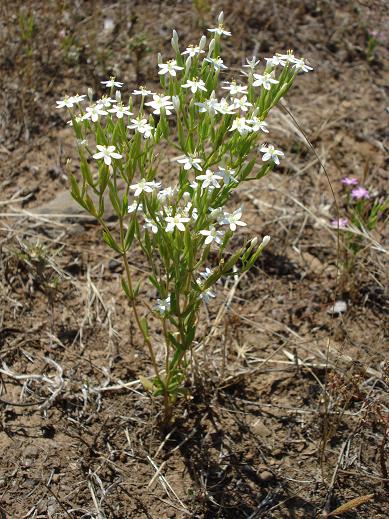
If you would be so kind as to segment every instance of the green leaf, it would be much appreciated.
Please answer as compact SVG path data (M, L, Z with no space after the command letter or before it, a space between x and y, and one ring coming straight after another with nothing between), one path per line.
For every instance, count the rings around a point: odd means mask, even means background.
M131 301L133 300L133 296L132 296L129 288L126 281L123 278L121 281L123 291L124 291L128 299Z
M103 230L103 239L108 246L116 252L120 254L123 254L123 252L115 241L110 233L105 230Z
M79 202L81 199L81 193L78 184L77 180L74 174L70 174L71 194L76 201Z
M148 338L149 337L149 333L148 324L146 317L142 317L140 320L140 325L143 332L144 336Z
M80 167L82 175L85 180L86 183L92 187L94 187L94 184L92 174L91 174L89 166L84 157L81 157Z
M99 170L99 183L100 191L102 194L105 190L107 186L109 179L109 168L104 163L100 165Z
M126 234L124 240L124 251L128 251L131 246L134 239L135 232L136 226L136 221L134 218L130 223L130 224L126 232Z
M159 294L162 292L162 288L155 276L151 275L149 276L149 280L152 284L157 290Z

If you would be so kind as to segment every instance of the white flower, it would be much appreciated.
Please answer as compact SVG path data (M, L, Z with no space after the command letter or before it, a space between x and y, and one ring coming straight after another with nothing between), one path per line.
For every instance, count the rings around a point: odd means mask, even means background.
M253 82L253 86L263 86L266 90L270 90L271 86L271 84L276 84L280 82L271 77L271 73L266 73L266 72L262 75L258 74L254 74L255 81Z
M86 107L86 112L83 116L84 121L85 120L90 119L94 122L98 121L100 115L106 115L109 113L105 110L103 110L103 105L99 104L97 104L90 107Z
M260 130L264 132L265 133L269 133L269 131L267 128L268 124L264 121L260 120L257 116L253 116L248 122L252 125L252 131L254 131L255 132Z
M104 96L96 102L99 104L103 106L105 108L110 108L112 104L113 104L117 102L116 99L113 99L107 96Z
M186 170L190 170L192 168L202 171L202 167L200 165L202 161L200 159L186 156L186 157L179 159L177 159L177 162L183 164L183 168Z
M108 110L108 112L113 113L118 119L122 119L124 115L132 115L132 111L131 113L128 109L129 108L122 105L115 105L112 109Z
M207 279L213 274L213 270L208 267L206 267L204 272L199 272L200 277L206 280ZM200 278L197 279L200 280Z
M169 186L170 187L165 188L158 192L157 196L158 200L159 200L163 203L168 199L172 199L174 196L177 190L176 188L173 188Z
M227 68L224 64L222 58L218 57L216 58L206 58L203 60L210 63L213 65L215 70L218 71L222 69L227 69Z
M235 231L238 225L239 226L246 226L247 224L241 221L242 214L242 210L243 209L239 208L232 213L232 214L225 212L219 221L220 223L225 225L229 225L231 231Z
M204 81L201 79L193 78L193 80L188 79L186 83L182 85L182 88L190 88L192 93L196 93L198 89L207 92Z
M281 54L277 53L276 56L279 60L279 64L284 67L288 64L291 63L295 63L296 61L296 59L292 51L287 51L287 54Z
M255 56L254 55L250 61L247 57L246 60L247 65L243 65L243 67L250 68L252 72L260 62L260 60L257 61Z
M268 66L275 67L279 65L282 65L283 60L277 55L274 56L270 58L265 58L266 61Z
M215 104L214 108L216 112L223 114L234 114L235 112L235 105L233 104L229 104L227 100L223 97L220 101Z
M211 299L216 297L214 293L209 289L200 294L200 299L204 301L203 302L207 304Z
M63 100L57 101L56 100L57 107L55 108L71 108L74 106L75 102L73 97L65 96Z
M176 227L179 231L185 232L185 228L184 223L186 223L190 221L190 217L184 217L179 214L177 214L173 217L169 217L171 216L166 217L167 226L166 227L166 232L173 232Z
M220 36L223 35L227 36L231 36L231 32L225 30L223 24L219 24L218 27L214 28L208 29L209 32L214 33Z
M134 195L135 197L139 196L142 192L151 193L157 188L161 185L158 183L154 181L147 181L143 178L144 179L141 179L139 183L131 185L130 188L131 189L135 191Z
M158 66L161 70L158 73L161 75L169 74L171 76L175 77L176 75L176 71L179 70L183 70L183 67L177 65L177 64L176 60L171 60L164 64L158 64Z
M218 244L220 245L222 243L222 239L224 235L224 232L216 229L214 226L211 226L209 230L202 230L198 232L202 235L207 237L206 238L204 243L207 245L213 242L214 241Z
M115 146L111 145L112 146L96 145L96 148L100 151L92 156L95 160L104 159L105 164L110 166L112 162L112 158L117 159L123 158L121 154L115 152Z
M153 234L157 234L158 230L158 226L157 225L153 220L146 218L145 217L145 222L144 227L151 230Z
M171 304L170 297L169 295L166 299L157 299L157 303L156 303L155 307L157 311L158 312L162 314L166 314L165 313L170 311Z
M216 97L215 96L215 92L212 92L212 93L209 99L203 102L196 102L195 105L199 107L199 112L203 112L201 113L207 112L210 116L214 116L219 103Z
M195 56L205 52L204 50L200 49L200 46L197 46L189 45L189 47L187 47L185 51L182 52L182 55L184 55L188 54L191 58L195 57Z
M222 89L229 90L229 92L231 96L235 96L241 94L247 94L247 89L248 87L244 85L239 85L234 81L230 82L232 83L224 82L227 83L227 86L222 87Z
M313 70L313 68L309 66L305 63L304 59L303 58L301 59L295 59L295 64L292 66L299 72L308 72Z
M237 130L240 134L241 135L245 135L253 130L252 129L248 124L249 121L244 117L238 117L236 118L235 118L231 127L229 131L232 131Z
M235 170L228 168L224 168L219 166L219 170L216 172L218 173L222 176L223 180L226 185L232 182L238 183L237 182L239 181L234 177L235 173Z
M207 187L216 188L220 188L220 183L219 185L218 180L222 180L223 177L215 173L208 169L209 170L206 170L205 174L197 176L195 180L203 180L202 185L202 189L206 189Z
M273 145L269 145L267 146L263 146L260 148L260 152L265 154L262 157L262 161L267 162L265 161L273 160L278 166L280 163L279 156L284 156L283 152L279 150L276 150Z
M137 118L139 119L131 119L132 124L127 126L127 128L132 129L142 134L145 139L149 138L152 134L153 127L147 122L147 119L141 119Z
M253 103L248 102L247 99L247 95L245 95L240 98L235 98L234 101L233 106L235 109L239 109L244 112L247 112L250 106L251 108L252 104Z
M78 103L84 100L86 96L87 95L80 95L76 94L76 95L72 97L74 102L74 103Z
M190 202L188 202L184 209L184 214L189 217L194 221L197 221L198 217L198 211L196 207L193 207L192 203Z
M134 95L141 95L142 97L153 94L153 92L149 90L142 86L141 87L140 85L139 90L135 90L131 93Z
M139 203L138 201L134 201L132 204L128 205L128 213L130 214L136 211L141 211L141 206L140 208Z
M169 96L162 96L154 93L153 97L153 101L144 104L147 106L151 106L154 110L153 113L157 115L161 115L161 110L164 109L167 116L171 114L174 107L173 108L173 103L170 101L171 97Z
M111 78L107 81L100 82L108 88L117 87L117 88L121 88L123 85L123 83L116 81L115 82L115 77L109 77Z

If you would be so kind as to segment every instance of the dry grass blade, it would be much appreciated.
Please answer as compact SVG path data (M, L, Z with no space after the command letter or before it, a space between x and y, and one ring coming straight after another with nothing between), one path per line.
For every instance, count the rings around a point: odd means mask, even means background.
M351 500L340 506L328 514L326 517L335 517L343 514L359 506L368 502L374 498L374 494L370 494L366 495L360 496Z

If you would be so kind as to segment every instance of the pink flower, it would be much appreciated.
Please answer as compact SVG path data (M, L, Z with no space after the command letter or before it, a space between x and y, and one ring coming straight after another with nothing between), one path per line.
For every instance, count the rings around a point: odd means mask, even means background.
M343 229L347 228L348 224L348 219L346 218L341 218L331 221L331 226L335 228Z
M358 179L351 177L344 177L341 181L342 184L350 186L353 185L357 185L358 183Z
M358 187L352 190L351 195L354 198L359 200L360 199L369 199L370 197L368 190L361 186Z

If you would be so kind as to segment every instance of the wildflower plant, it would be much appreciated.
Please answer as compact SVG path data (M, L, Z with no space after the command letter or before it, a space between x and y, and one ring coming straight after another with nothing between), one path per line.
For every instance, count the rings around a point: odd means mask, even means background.
M345 211L345 215L331 221L331 226L341 232L342 255L341 260L343 279L349 278L351 273L355 268L358 256L366 247L366 238L369 233L375 230L380 219L389 207L389 199L383 199L373 195L368 189L361 185L358 179L354 177L344 177L341 181L343 189L343 204Z
M151 359L154 375L151 379L142 378L143 384L155 394L163 396L166 420L170 420L172 404L183 390L183 384L195 340L202 340L197 335L200 306L215 297L216 284L222 277L249 270L267 245L271 237L246 241L234 251L230 247L233 236L246 226L242 207L226 208L235 189L242 184L264 178L279 163L284 153L268 143L269 128L266 119L270 111L288 91L299 73L312 70L303 60L296 58L291 51L268 58L260 75L258 70L259 60L248 60L242 72L244 81L226 81L227 66L220 56L222 39L231 35L224 27L222 12L216 28L209 29L210 41L203 35L198 43L181 51L177 33L173 30L172 45L174 56L166 62L158 55L159 93L140 87L125 101L121 91L123 84L112 77L103 83L109 94L105 97L93 102L93 93L89 91L89 106L83 106L85 96L72 96L58 102L58 108L68 108L71 119L69 123L75 132L80 160L80 176L70 175L71 193L74 199L101 223L104 242L123 259L125 273L122 286ZM140 283L135 281L128 257L136 243L142 251L150 269L149 281L157 293L154 305L139 301ZM165 345L163 365L157 361L156 347L149 330L150 314L160 319ZM175 179L169 186L166 182L160 163L161 149L165 154L168 147L178 156L171 164ZM117 217L116 229L107 226L105 215L105 197L107 193ZM211 257L216 259L210 269Z

